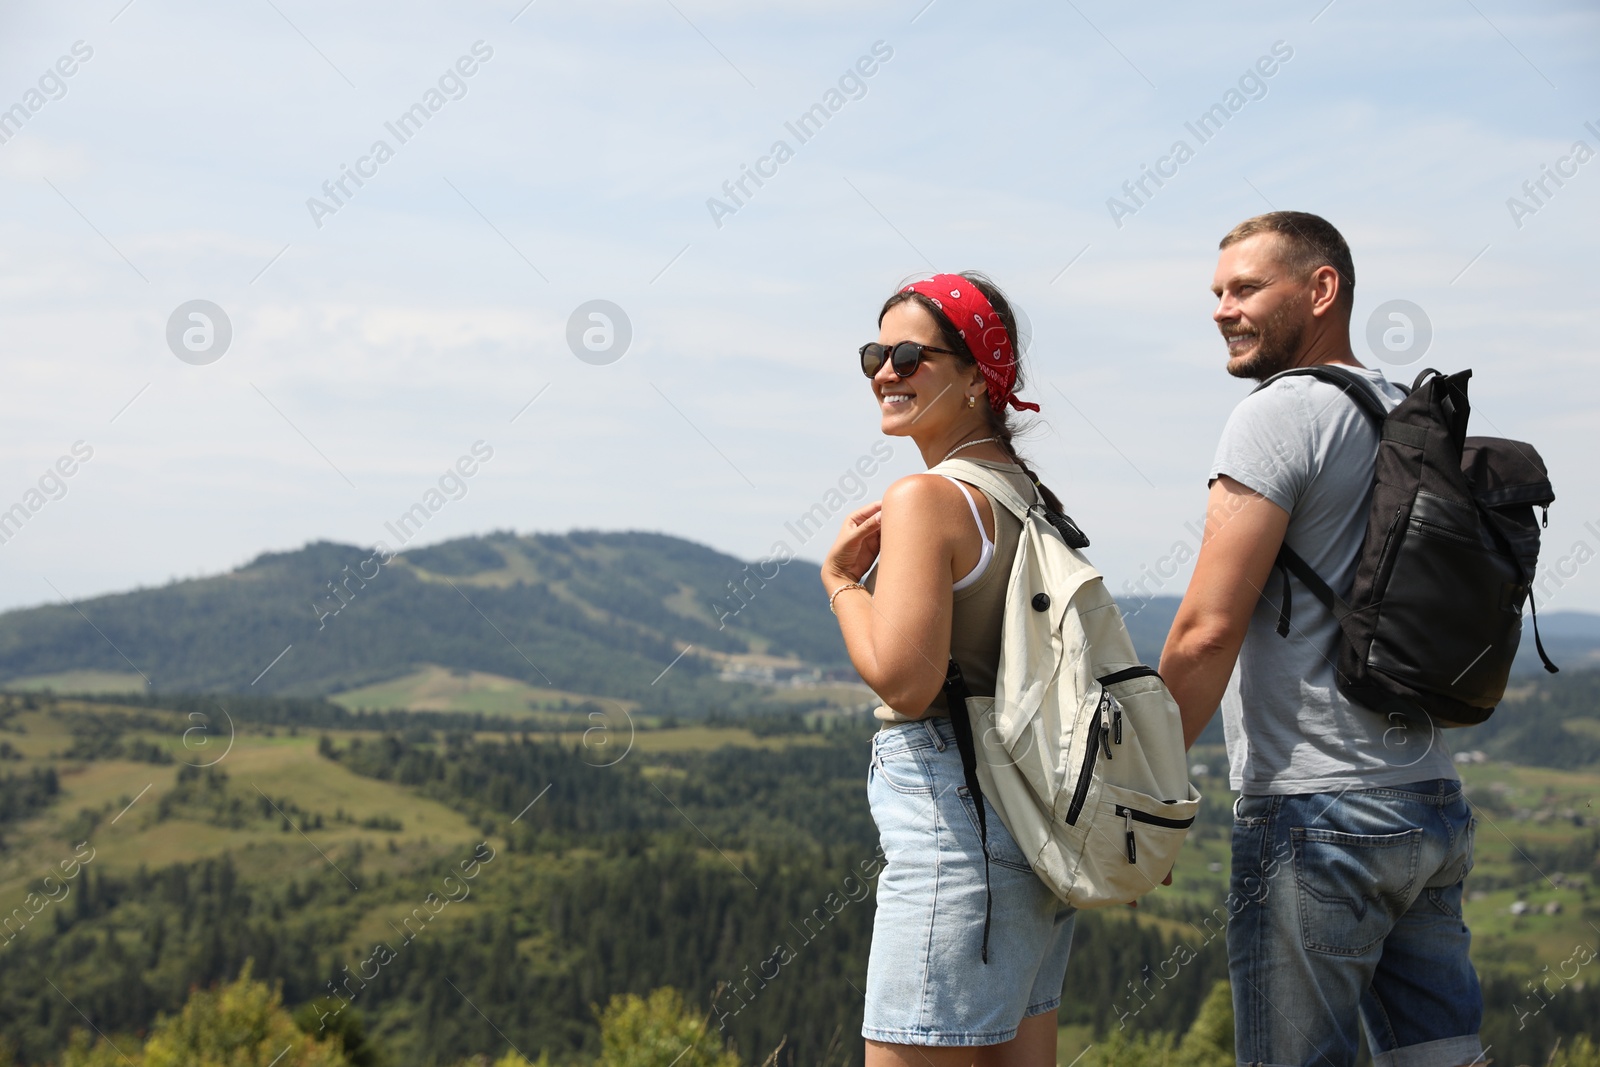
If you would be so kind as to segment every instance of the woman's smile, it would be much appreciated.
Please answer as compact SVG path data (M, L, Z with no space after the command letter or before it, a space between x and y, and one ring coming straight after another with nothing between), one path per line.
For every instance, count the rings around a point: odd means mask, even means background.
M916 394L909 392L891 392L885 391L881 398L881 405L887 410L910 402Z

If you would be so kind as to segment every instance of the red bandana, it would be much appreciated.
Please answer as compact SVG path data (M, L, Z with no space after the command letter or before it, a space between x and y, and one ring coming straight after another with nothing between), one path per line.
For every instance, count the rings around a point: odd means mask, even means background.
M957 331L974 357L987 383L991 407L1000 412L1008 401L1017 410L1040 411L1039 405L1017 399L1013 390L1017 366L1012 343L1000 317L979 288L967 279L957 274L936 274L932 278L907 285L902 291L919 293L933 302Z

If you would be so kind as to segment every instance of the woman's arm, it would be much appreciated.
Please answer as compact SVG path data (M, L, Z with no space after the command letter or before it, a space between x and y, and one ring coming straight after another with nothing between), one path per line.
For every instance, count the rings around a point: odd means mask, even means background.
M833 602L851 661L862 678L889 707L909 717L920 717L942 688L949 656L952 616L953 560L964 533L976 545L978 537L956 486L937 476L912 475L892 483L881 502L861 509L847 519L822 568L822 582L829 593L861 576L875 557L879 559L874 596L855 589L843 592Z

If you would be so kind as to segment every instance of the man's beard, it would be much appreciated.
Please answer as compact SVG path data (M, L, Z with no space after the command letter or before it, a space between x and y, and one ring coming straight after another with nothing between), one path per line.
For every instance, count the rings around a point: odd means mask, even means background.
M1251 355L1230 361L1226 369L1231 376L1262 381L1291 366L1300 349L1305 330L1304 321L1295 321L1297 309L1288 302L1268 316L1258 327L1256 346Z

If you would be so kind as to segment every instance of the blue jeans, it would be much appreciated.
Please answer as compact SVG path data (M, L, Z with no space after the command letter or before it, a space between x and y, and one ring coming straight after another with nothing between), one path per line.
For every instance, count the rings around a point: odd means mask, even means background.
M1458 780L1440 779L1395 786L1321 794L1241 796L1235 806L1232 866L1233 914L1227 937L1235 1017L1237 1062L1244 1065L1348 1067L1356 1062L1360 1020L1364 1023L1376 1067L1455 1067L1481 1060L1482 997L1477 976L1468 958L1470 934L1462 918L1463 879L1472 866L1473 820Z

